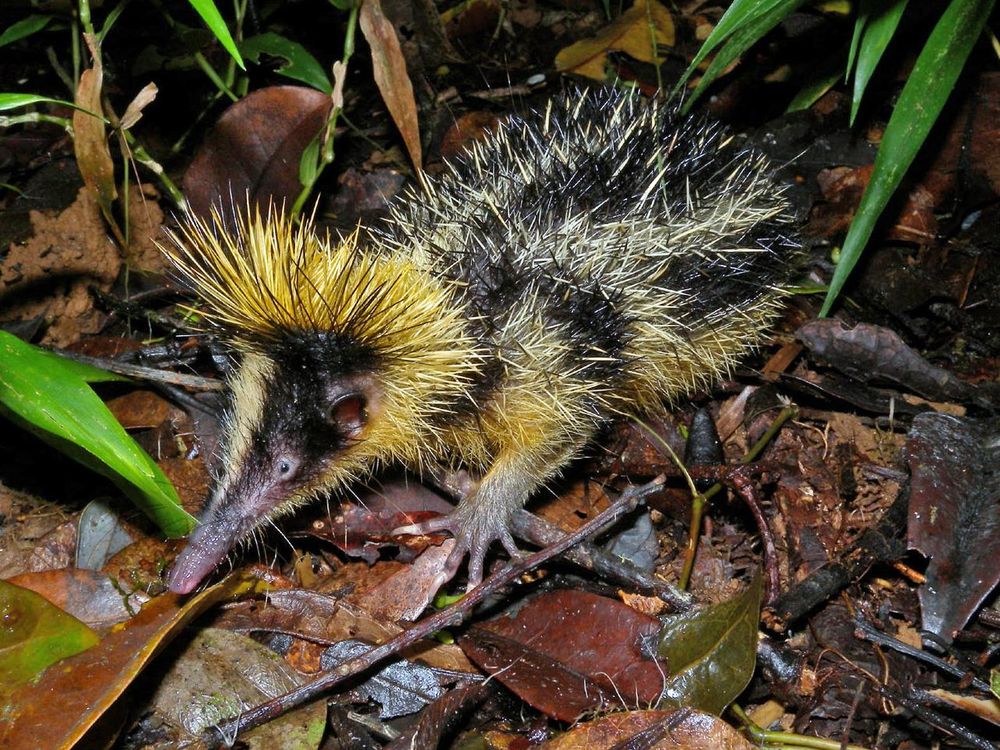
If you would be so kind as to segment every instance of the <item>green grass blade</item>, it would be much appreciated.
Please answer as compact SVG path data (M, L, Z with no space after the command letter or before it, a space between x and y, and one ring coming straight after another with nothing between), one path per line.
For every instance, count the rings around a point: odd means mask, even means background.
M43 96L34 94L12 92L8 93L0 93L0 112L19 108L41 103L45 103L56 104L72 108L99 118L106 123L108 122L104 117L90 110L77 106L72 102Z
M994 0L952 0L935 27L915 64L908 81L901 94L885 131L875 162L871 179L849 230L820 316L827 315L870 237L881 213L897 188L943 108L969 55L992 11Z
M245 39L240 45L240 49L247 59L258 63L262 53L283 59L285 63L277 68L276 72L291 79L299 81L328 94L332 92L332 86L326 72L314 56L305 49L301 44L273 32L268 32Z
M29 36L38 32L45 28L53 18L51 15L33 14L12 24L4 30L0 37L0 47L2 47Z
M754 0L753 8L746 8L747 14L725 39L724 43L701 78L698 85L684 105L685 112L709 85L735 60L783 20L798 7L804 4L806 0ZM704 56L702 52L715 34L714 31L686 72L685 77Z
M854 68L858 48L862 34L868 22L869 12L868 7L872 0L862 0L856 19L849 51L848 56L848 60L844 72L844 78L845 82L848 80Z
M779 21L789 12L781 10L789 4L789 0L736 0L730 6L702 45L690 64L675 86L672 93L676 94L696 70L705 58L732 36L759 22L759 18L770 17L779 12ZM801 4L802 0L794 0L793 5Z
M838 54L837 58L830 58L822 64L821 68L806 85L801 88L786 108L785 113L789 113L808 109L835 85L841 77L842 71L839 62L840 58Z
M854 86L850 117L850 122L853 126L866 87L875 69L890 41L895 35L900 20L907 4L907 0L896 0L888 5L876 0L863 0L862 11L867 20L858 43L857 64L854 79Z
M221 14L212 0L188 0L190 4L202 19L208 28L233 58L241 69L245 70L245 65L238 49Z
M81 463L112 480L169 536L181 536L193 529L194 519L182 509L174 489L155 463L130 437L87 384L88 381L121 379L115 376L36 348L5 332L0 331L0 410L13 421Z

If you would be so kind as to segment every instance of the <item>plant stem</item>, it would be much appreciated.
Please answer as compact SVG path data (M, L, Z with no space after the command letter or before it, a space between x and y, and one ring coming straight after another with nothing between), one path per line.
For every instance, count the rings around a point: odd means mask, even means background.
M324 130L320 136L322 144L319 150L316 167L309 172L309 179L304 184L291 209L292 217L301 213L303 207L314 189L315 185L326 166L333 162L335 156L334 139L337 122L343 108L342 91L343 81L346 77L348 63L355 49L355 36L361 2L355 2L351 7L346 29L342 57L340 63L340 81L337 80L338 66L334 66L334 80L333 103Z
M752 742L764 748L788 750L806 749L815 750L868 750L864 747L852 744L843 745L840 741L809 736L790 732L766 730L754 723L738 705L732 704L729 708L743 726L744 731Z

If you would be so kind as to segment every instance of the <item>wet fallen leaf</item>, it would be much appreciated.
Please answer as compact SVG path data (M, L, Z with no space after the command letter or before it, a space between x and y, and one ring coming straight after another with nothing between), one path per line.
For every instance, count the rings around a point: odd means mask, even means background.
M422 150L413 87L407 72L405 60L395 29L382 10L380 0L366 0L361 6L359 14L359 25L371 49L374 79L392 118L401 134L415 169L419 172L422 168Z
M441 697L444 691L433 670L419 663L399 659L380 666L377 671L352 688L351 693L362 702L370 700L380 704L379 718L386 720L416 713L433 701ZM321 668L325 671L331 670L339 665L368 652L373 646L357 640L343 640L327 648L321 657Z
M104 632L116 624L128 620L149 597L141 592L133 594L123 591L118 583L105 574L94 570L84 570L72 568L61 569L22 574L9 579L9 583L34 591L55 606L96 630Z
M605 80L605 66L608 52L620 51L639 61L654 64L661 64L664 59L658 48L675 44L674 23L670 11L656 0L636 0L633 6L593 37L579 41L559 51L555 59L556 69L561 72L571 73L601 81Z
M33 679L50 665L92 647L100 641L97 634L76 618L55 606L35 592L5 581L0 581L0 699L5 703L0 713L6 720L16 705L10 698L10 694L19 686ZM4 723L0 721L0 739L4 736Z
M669 676L666 682L661 705L689 706L718 714L745 689L754 672L762 586L759 574L746 590L731 600L690 612L668 617L662 630L659 653L669 664Z
M563 721L572 721L585 712L623 706L648 705L658 699L663 685L665 667L649 655L647 645L659 632L659 621L635 611L616 600L580 591L561 590L537 596L511 616L503 616L472 628L460 644L468 656L482 668L535 708Z
M814 353L844 373L862 382L889 381L929 398L965 400L980 400L982 397L974 386L964 383L948 371L933 365L908 346L896 332L881 326L861 323L848 330L838 319L819 319L806 324L797 331L796 336Z
M299 166L302 153L324 127L331 104L330 97L315 89L293 86L275 86L254 91L227 109L204 141L183 179L185 194L195 214L208 218L212 206L228 207L233 200L242 205L245 197L265 211L271 203L291 205L301 190Z
M555 739L538 746L538 750L603 750L620 747L640 747L646 750L751 750L754 746L718 717L688 709L679 709L675 711L635 711L619 713L578 725ZM641 732L642 742L638 741Z
M961 628L1000 581L1000 569L994 556L983 551L1000 549L1000 473L996 469L1000 456L1000 438L995 421L979 421L938 414L922 414L914 419L907 445L911 475L910 513L908 528L908 545L930 559L926 572L926 582L918 589L924 629L948 640Z
M175 657L172 664L162 677L155 692L139 712L153 714L145 720L156 724L159 742L182 748L194 743L201 731L296 687L304 681L278 654L248 637L217 628L205 628L197 633ZM240 741L260 750L305 750L318 747L323 735L327 708L321 700L294 710L240 736ZM161 659L174 655L168 652Z
M197 616L219 601L266 590L266 585L259 580L232 577L181 604L182 597L172 594L164 594L150 601L140 613L107 636L97 646L61 662L58 669L48 669L36 682L21 687L8 701L0 729L0 745L7 750L60 750L71 748L111 707L153 657ZM52 711L53 701L59 706L59 711Z
M377 617L339 598L308 590L290 589L270 592L266 607L255 601L244 602L230 607L216 622L218 626L241 632L264 632L293 634L314 642L331 644L349 638L357 638L373 644L381 644L403 631L398 625ZM458 647L429 640L417 644L401 653L408 659L418 659L432 667L458 672L478 672Z

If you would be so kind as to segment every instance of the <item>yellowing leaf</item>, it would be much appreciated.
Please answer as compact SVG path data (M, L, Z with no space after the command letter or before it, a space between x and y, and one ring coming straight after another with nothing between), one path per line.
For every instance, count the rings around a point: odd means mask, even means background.
M77 619L51 604L39 594L0 580L0 620L5 624L0 633L0 695L6 698L8 692L34 678L52 663L85 650L96 644L99 639L91 629Z
M185 599L173 594L165 594L148 601L136 616L115 628L96 645L61 662L57 668L48 670L36 681L20 686L5 706L0 728L0 746L6 750L70 750L135 681L139 673L168 643L181 634L195 618L220 601L263 593L269 588L266 582L246 576L233 576L197 595ZM52 710L55 695L58 710Z
M603 81L607 53L614 51L622 52L639 61L654 64L662 63L664 59L659 53L659 47L673 46L675 39L674 23L669 10L655 0L637 0L633 6L595 36L575 43L563 49L556 55L555 63L557 71L568 72Z

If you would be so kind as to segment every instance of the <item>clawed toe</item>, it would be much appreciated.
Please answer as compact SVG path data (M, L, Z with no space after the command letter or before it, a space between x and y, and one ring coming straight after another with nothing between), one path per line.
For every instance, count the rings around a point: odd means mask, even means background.
M464 560L468 559L467 567L468 577L467 591L471 591L482 582L485 568L485 558L492 543L498 540L512 558L518 557L520 553L509 530L504 524L497 528L492 524L477 523L477 519L466 518L455 513L395 529L392 534L423 535L445 532L449 532L455 539L456 544L446 559L440 578L440 585L453 578Z

